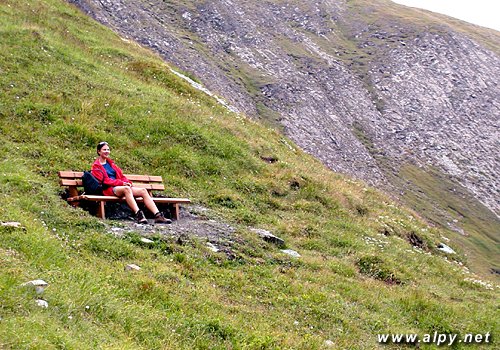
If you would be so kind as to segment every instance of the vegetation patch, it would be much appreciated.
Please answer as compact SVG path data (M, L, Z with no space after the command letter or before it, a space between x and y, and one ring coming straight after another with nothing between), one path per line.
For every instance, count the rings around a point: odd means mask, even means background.
M422 249L427 249L427 246L423 239L420 237L414 232L409 232L406 237L409 243L414 247Z
M382 281L390 285L394 284L398 285L403 283L396 275L396 274L387 267L387 265L382 258L375 256L364 256L357 261L357 265L361 273L371 277Z
M493 236L492 232L500 232L500 220L483 205L473 198L467 190L434 168L422 169L408 164L401 167L399 178L405 181L406 190L403 196L404 201L414 208L430 221L455 231L447 233L446 236L453 237L462 249L474 252L475 258L471 262L475 268L486 273L491 269L491 263L495 266L500 266L498 237ZM427 203L435 203L432 207ZM398 181L395 177L393 181Z

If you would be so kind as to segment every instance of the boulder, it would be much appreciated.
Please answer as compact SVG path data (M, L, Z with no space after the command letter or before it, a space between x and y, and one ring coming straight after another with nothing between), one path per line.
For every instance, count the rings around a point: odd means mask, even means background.
M437 248L439 250L449 254L456 254L456 252L451 248L445 244L444 243L440 243Z
M43 308L48 308L48 302L42 299L39 299L35 300L36 305L39 306Z
M138 266L139 265L134 264L129 264L125 266L125 271L138 271L142 269Z
M251 231L257 233L263 240L267 242L272 243L280 247L284 246L286 242L282 239L274 235L270 232L266 230L262 229L258 229L252 228Z
M297 252L293 250L289 249L284 249L286 250L281 250L281 252L282 252L293 257L298 258L302 256Z
M38 280L33 280L22 284L22 286L34 288L37 294L42 294L46 287L48 287L49 284L46 282L40 279L36 279Z

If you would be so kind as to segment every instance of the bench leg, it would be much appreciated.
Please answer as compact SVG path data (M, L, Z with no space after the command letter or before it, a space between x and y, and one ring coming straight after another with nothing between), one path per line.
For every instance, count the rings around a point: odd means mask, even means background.
M101 219L105 219L105 202L103 201L99 201L98 204L98 209L97 216L101 218Z
M174 205L174 211L173 215L175 220L178 220L179 218L179 205L180 204L176 203Z

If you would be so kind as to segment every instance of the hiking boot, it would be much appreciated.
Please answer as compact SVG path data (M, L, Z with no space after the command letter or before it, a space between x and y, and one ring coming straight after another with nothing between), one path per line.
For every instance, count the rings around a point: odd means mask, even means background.
M142 210L139 210L136 214L136 222L139 224L148 224L148 221L145 216Z
M172 222L172 220L168 219L165 218L161 212L160 212L156 214L154 219L154 223L159 224L171 224Z

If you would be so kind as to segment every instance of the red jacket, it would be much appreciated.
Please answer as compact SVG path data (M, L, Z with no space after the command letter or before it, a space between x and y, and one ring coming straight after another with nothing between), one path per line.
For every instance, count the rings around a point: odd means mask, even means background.
M107 161L110 166L116 171L116 179L114 180L109 177L103 165L100 164L99 158L98 157L92 165L91 170L92 175L101 183L102 183L104 188L103 193L105 195L114 195L113 191L113 187L118 186L123 186L125 181L131 183L124 175L121 169L116 165L112 159L108 158Z

